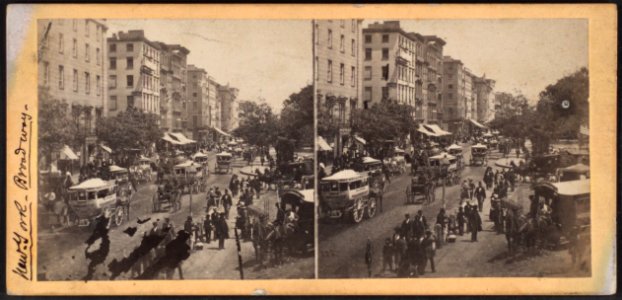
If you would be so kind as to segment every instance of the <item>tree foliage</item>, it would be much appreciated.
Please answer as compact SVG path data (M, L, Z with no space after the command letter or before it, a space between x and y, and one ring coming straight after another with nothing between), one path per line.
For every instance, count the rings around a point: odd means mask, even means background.
M239 126L232 132L237 136L241 137L250 144L258 146L263 146L274 145L278 136L279 122L277 115L274 114L270 106L265 103L259 103L251 101L241 101L238 106L238 112Z
M519 92L515 94L504 92L500 92L495 95L495 102L499 103L499 108L495 113L495 119L489 123L491 127L500 131L503 135L508 137L519 138L523 137L527 134L533 109L529 106L527 98Z
M144 112L135 108L129 108L125 111L120 113L115 116L101 118L98 122L96 132L98 139L104 142L116 152L121 152L126 149L146 149L161 138L163 134L158 125L158 117L153 114Z
M38 92L39 101L38 124L39 153L46 155L52 152L59 151L64 145L77 146L77 135L76 128L68 113L69 109L69 105L65 102L52 98L46 88L39 87Z
M280 114L280 123L281 135L288 139L295 140L298 147L305 146L312 146L314 142L314 132L313 89L312 85L308 85L300 90L300 91L291 95L283 103L283 108Z
M413 109L410 105L401 104L391 101L384 101L383 103L374 105L368 109L357 109L353 115L353 120L352 129L354 133L358 134L368 142L369 147L378 149L384 146L384 141L389 140L402 140L416 126L413 117Z

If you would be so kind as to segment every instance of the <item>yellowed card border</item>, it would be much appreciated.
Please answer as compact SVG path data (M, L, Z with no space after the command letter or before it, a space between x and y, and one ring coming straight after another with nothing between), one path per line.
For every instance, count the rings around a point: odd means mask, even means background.
M169 5L70 4L54 5L35 5L24 41L7 41L23 43L12 73L7 75L8 89L7 114L7 270L7 288L10 294L28 295L168 295L172 294L205 295L233 294L248 295L261 288L269 294L348 294L352 295L373 294L399 295L404 294L426 295L431 294L606 294L615 291L616 271L615 233L616 209L616 109L617 17L615 4L490 5L486 4L470 5L463 4L449 5L428 4L412 5L210 5L199 4ZM589 43L591 156L592 178L592 278L487 278L324 280L259 280L249 281L227 280L141 281L45 282L27 281L12 272L19 260L12 232L20 232L20 214L13 201L25 202L26 196L32 203L36 197L37 146L36 137L37 99L36 20L44 18L104 18L109 19L140 18L195 19L305 19L320 18L411 19L469 19L580 18L589 19ZM33 152L29 158L33 188L25 192L14 184L13 178L20 170L20 157L15 151L19 146L24 111L32 117L32 127L26 122L26 133L32 128L32 135L27 133L26 142L31 142ZM24 218L27 227L32 226L32 236L36 237L36 202ZM32 249L32 255L36 257L36 244ZM32 223L26 218L32 212ZM8 6L9 14L16 6ZM36 271L36 260L31 267Z

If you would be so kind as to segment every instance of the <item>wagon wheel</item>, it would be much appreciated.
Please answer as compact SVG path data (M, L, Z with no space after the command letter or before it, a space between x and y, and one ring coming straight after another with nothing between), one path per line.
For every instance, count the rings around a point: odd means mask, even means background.
M112 217L114 223L117 227L121 225L123 223L124 215L124 211L122 207L120 206L118 206L114 211Z
M351 213L351 219L353 223L360 223L363 219L364 212L364 208L359 198L354 203Z
M376 196L370 196L370 197L368 200L368 204L365 210L365 216L368 218L373 218L375 215L377 211L377 200Z

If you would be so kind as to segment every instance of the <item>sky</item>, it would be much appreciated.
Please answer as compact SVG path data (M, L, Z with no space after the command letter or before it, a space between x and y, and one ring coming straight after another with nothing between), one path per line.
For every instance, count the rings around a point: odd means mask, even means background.
M283 101L290 95L299 91L305 86L312 83L312 41L310 20L280 21L265 20L130 20L108 19L108 37L119 31L142 29L149 40L163 42L169 44L179 44L191 50L186 63L205 69L219 84L228 84L239 89L238 99L256 101L261 97L277 112L281 111Z
M447 41L442 54L461 60L472 72L479 76L485 74L487 78L496 80L495 91L514 92L518 90L533 103L537 102L539 93L549 84L553 84L559 79L583 67L588 67L588 22L584 19L509 19L505 20L400 20L401 27L406 31L413 31L426 35L436 35ZM383 20L367 20L363 23L366 28L367 24Z

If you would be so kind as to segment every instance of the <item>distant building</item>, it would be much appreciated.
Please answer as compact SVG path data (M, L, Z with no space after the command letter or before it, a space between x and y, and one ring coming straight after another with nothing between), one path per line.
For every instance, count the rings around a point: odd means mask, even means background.
M192 65L188 65L187 80L188 99L189 103L187 107L188 123L188 129L194 139L204 143L209 143L213 141L213 130L214 124L213 120L215 116L212 113L216 105L217 97L217 84L204 69Z
M164 131L189 133L189 129L187 107L192 105L188 103L189 99L187 92L187 57L191 51L180 45L173 45L160 42L156 42L160 50L160 126Z
M335 155L340 155L345 147L351 143L351 114L361 100L360 77L360 60L359 56L361 44L360 40L361 32L361 20L352 19L344 20L312 20L313 34L315 89L318 108L330 114L336 122L338 128L334 128L338 132L335 136L323 137L334 145L333 149Z
M228 133L236 127L237 113L237 103L236 99L238 95L239 90L237 88L231 87L228 85L224 86L222 85L218 87L218 94L220 98L221 129Z
M38 88L47 90L52 99L68 102L70 109L69 113L80 124L79 129L86 138L84 142L79 148L81 164L86 164L96 149L95 126L99 118L106 115L107 110L106 69L106 43L105 38L108 27L103 19L42 19L37 22L38 32Z
M483 77L478 77L474 76L473 83L474 87L473 89L476 96L477 107L476 120L480 123L485 123L492 120L494 117L494 99L493 92L495 85L495 81L491 79L487 79L484 73Z
M373 23L363 30L363 92L362 107L368 107L375 103L390 100L411 106L414 110L413 118L425 122L435 123L439 119L441 100L440 86L442 81L442 55L445 42L436 36L424 36L417 33L404 31L400 26L400 21L387 21L383 23Z
M151 41L146 38L143 30L130 30L126 32L120 32L107 39L108 55L107 65L108 69L108 110L110 114L116 114L130 107L134 107L145 112L160 115L160 48L159 44Z
M445 56L443 59L443 71L444 77L442 90L443 106L443 125L451 132L458 132L461 127L467 113L467 95L465 95L465 78L466 74L464 65L460 60Z

